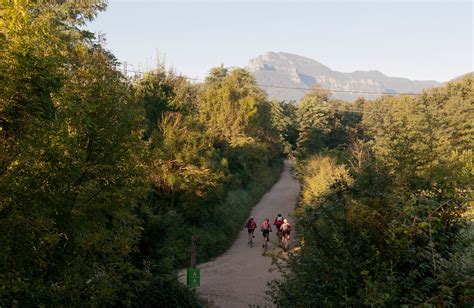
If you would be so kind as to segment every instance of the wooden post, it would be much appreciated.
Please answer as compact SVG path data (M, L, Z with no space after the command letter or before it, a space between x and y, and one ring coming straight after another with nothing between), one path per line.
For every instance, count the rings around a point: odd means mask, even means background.
M194 235L191 238L192 243L191 250L191 268L195 269L196 268L197 260L197 248L195 242L196 241L198 240L198 236ZM196 292L196 287L193 285L192 291L195 292Z
M198 236L193 235L191 238L192 242L191 253L191 268L196 268L197 260L197 248L195 242L196 241L199 239Z

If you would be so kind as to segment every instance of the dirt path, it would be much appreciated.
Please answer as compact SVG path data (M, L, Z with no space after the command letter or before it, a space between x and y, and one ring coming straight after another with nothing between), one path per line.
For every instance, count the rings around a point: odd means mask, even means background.
M278 271L268 272L271 265L271 258L263 255L261 231L255 233L255 244L253 248L249 248L247 243L248 237L246 230L242 230L239 237L228 251L216 259L198 266L201 270L201 285L198 292L211 303L219 307L248 307L248 305L271 306L271 303L265 300L267 287L267 282L279 277ZM291 215L295 206L299 190L299 183L293 179L290 172L291 162L285 160L285 166L279 180L252 210L252 214L255 218L259 227L264 218L270 218L271 224L278 213L282 213L284 217L290 217L290 223L292 223ZM271 240L275 242L275 229L270 235ZM279 249L271 243L268 250ZM184 272L181 276L183 280Z

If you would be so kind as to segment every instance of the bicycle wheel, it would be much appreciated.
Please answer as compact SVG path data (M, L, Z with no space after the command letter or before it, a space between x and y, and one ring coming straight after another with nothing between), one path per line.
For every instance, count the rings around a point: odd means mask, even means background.
M283 238L283 247L284 251L288 251L289 249L290 243L290 239L289 235L284 235Z

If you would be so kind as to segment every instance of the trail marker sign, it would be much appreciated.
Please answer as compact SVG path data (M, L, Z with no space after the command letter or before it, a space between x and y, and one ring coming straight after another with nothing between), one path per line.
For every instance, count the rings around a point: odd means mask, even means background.
M187 271L187 286L189 287L193 287L200 286L200 269L196 268L188 268Z

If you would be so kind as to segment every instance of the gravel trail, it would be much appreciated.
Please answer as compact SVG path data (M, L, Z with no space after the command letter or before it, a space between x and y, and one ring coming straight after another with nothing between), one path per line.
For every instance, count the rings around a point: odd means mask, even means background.
M277 183L267 192L253 209L251 214L256 218L258 228L255 233L254 245L252 249L247 245L248 237L246 228L241 231L238 238L227 252L211 261L198 265L201 270L201 285L198 289L199 294L208 300L211 307L247 307L251 305L258 305L262 307L273 307L266 299L267 282L279 277L279 273L275 271L268 271L271 267L271 257L262 255L262 235L259 231L260 225L265 218L269 218L271 224L279 212L293 224L291 217L300 189L299 184L291 175L292 162L286 159L283 171ZM270 253L280 249L275 246L276 237L273 225L273 231L270 235L271 242L268 247ZM183 283L185 279L183 271L180 276Z

